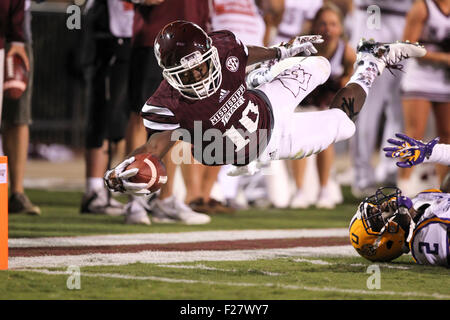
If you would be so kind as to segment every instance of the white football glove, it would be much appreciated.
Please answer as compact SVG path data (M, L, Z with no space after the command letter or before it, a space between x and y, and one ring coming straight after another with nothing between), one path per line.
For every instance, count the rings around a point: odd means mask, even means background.
M106 185L108 189L114 192L118 192L140 196L147 195L151 193L147 188L147 183L134 183L129 181L128 179L134 176L138 173L139 169L137 168L126 170L125 171L126 167L135 161L135 157L133 156L122 162L114 168L106 172L104 176L105 185Z
M279 61L284 59L302 54L302 56L309 56L318 52L316 48L315 48L313 44L323 43L324 41L320 35L309 35L305 36L298 36L291 39L288 43L284 44L283 43L276 47L280 50Z

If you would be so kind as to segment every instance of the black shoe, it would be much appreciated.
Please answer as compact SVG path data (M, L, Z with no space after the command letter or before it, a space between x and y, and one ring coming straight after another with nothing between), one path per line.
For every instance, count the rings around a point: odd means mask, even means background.
M41 211L39 207L32 204L28 197L23 193L13 193L10 197L8 203L8 212L13 214L18 213L26 213L32 215L40 215Z
M104 214L114 216L124 215L125 211L124 205L111 197L108 197L107 191L103 189L98 190L94 190L88 194L84 194L82 200L81 204L80 213L85 214Z

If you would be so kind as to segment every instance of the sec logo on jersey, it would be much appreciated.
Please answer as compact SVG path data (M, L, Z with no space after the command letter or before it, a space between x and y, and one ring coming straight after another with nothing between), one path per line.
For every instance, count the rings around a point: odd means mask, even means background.
M232 72L236 72L238 70L239 66L239 60L238 58L234 56L231 56L227 58L226 62L226 66L228 70Z

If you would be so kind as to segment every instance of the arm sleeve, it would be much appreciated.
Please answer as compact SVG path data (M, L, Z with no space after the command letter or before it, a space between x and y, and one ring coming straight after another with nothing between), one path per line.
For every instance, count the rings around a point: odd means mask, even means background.
M25 0L12 0L10 9L9 16L8 26L6 34L6 42L19 42L23 43L25 41L24 36L24 4Z
M450 166L450 144L436 144L430 157L423 162L428 163L436 163L444 165Z
M172 130L179 129L180 125L173 112L167 108L159 106L149 105L151 104L146 103L142 109L141 114L144 120L144 125L148 132L154 132Z

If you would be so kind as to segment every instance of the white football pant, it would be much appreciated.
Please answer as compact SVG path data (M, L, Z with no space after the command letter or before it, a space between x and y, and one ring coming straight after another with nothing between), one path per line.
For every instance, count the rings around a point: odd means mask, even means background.
M272 160L285 159L299 159L320 152L333 143L348 139L355 133L355 125L341 109L331 109L322 111L299 113L293 112L299 103L319 85L325 83L330 74L330 64L325 57L307 57L305 58L287 58L271 68L280 73L271 82L263 84L257 88L266 94L271 103L274 116L274 126L271 138L265 150L259 159L264 162Z

